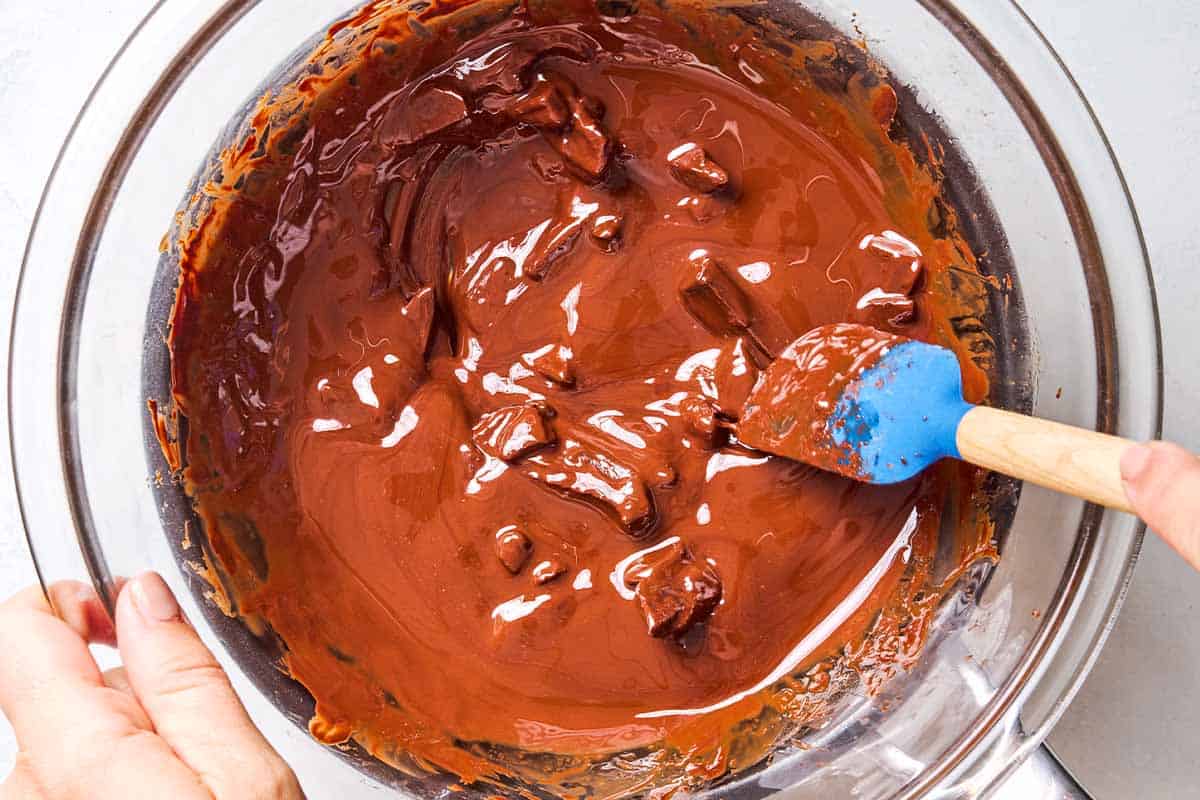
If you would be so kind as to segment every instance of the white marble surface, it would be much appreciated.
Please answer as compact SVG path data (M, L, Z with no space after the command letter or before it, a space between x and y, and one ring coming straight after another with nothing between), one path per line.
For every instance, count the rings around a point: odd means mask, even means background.
M1054 44L1091 101L1110 138L1127 177L1147 239L1157 287L1165 347L1165 436L1200 452L1200 417L1194 412L1200 395L1200 360L1194 328L1200 318L1200 274L1195 242L1197 203L1193 182L1200 173L1200 53L1194 45L1200 35L1200 3L1178 0L1131 3L1120 0L1022 0L1024 6ZM1148 537L1126 604L1111 637L1087 683L1051 737L1051 745L1093 795L1100 799L1194 797L1200 794L1200 760L1195 756L1200 737L1200 621L1200 578L1157 538Z
M1145 229L1158 285L1166 347L1166 436L1200 450L1200 419L1191 411L1200 391L1200 367L1190 326L1200 317L1200 290L1193 236L1197 207L1192 182L1198 172L1200 129L1200 4L1185 0L1162 0L1138 5L1117 0L1021 0L1082 84L1107 130L1125 170ZM1099 799L1190 797L1200 785L1200 761L1193 752L1200 739L1200 697L1195 668L1200 662L1200 625L1194 619L1200 600L1200 580L1158 540L1148 540L1125 610L1093 674L1050 741L1083 784ZM20 257L41 189L67 128L97 75L150 4L150 0L98 0L86 4L67 0L0 0L0 257L0 366L6 374L7 329ZM8 457L0 457L0 598L34 580L17 513ZM14 752L10 733L0 717L0 776L7 773ZM0 403L0 431L7 428L6 410Z

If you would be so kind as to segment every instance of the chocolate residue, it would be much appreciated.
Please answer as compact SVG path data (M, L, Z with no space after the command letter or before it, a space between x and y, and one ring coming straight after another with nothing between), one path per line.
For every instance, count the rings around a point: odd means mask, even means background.
M949 322L979 298L946 275L975 269L933 172L890 136L897 96L859 54L827 42L778 49L735 15L658 5L578 2L438 4L416 11L378 1L332 29L300 82L267 96L185 215L170 339L174 400L187 421L185 481L240 614L265 621L286 647L285 666L317 698L311 733L330 745L354 739L388 763L570 794L616 795L695 785L750 766L828 712L839 690L872 690L915 659L945 585L929 577L947 498L958 500L961 564L988 553L988 526L969 517L972 473L946 468L899 486L863 486L743 447L730 431L760 372L794 339L818 325L855 320L957 349L972 400L986 394L986 381Z
M863 468L858 451L849 444L837 444L829 430L830 419L847 388L878 363L880 358L903 339L897 335L856 324L841 323L814 329L793 342L763 374L748 398L737 427L738 438L749 446L851 476L862 475Z

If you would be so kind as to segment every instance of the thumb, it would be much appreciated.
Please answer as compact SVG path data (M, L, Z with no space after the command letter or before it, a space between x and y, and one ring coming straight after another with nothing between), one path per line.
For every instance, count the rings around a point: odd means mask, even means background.
M293 774L251 722L219 664L185 620L175 599L160 575L145 572L128 583L119 595L116 613L117 640L130 687L152 721L157 733L200 778L218 800L229 798L298 798L303 797Z
M1120 466L1125 493L1139 516L1195 568L1200 569L1200 459L1176 445L1160 441L1128 448L1122 456Z

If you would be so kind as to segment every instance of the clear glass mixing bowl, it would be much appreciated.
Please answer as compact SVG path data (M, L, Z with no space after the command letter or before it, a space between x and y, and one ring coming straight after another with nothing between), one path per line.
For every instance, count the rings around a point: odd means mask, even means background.
M405 780L384 767L319 746L302 731L307 699L300 688L248 654L256 645L241 627L216 613L176 554L180 498L157 483L147 461L145 369L161 351L164 294L155 292L157 248L183 192L229 120L241 115L256 86L327 22L346 13L350 0L159 0L101 77L71 132L45 193L26 254L14 319L10 375L11 445L23 519L42 580L86 579L111 601L114 577L157 568L182 598L186 612L227 669L261 728L296 768L312 797L366 797L400 790L423 795L440 793L444 783ZM998 243L994 258L1015 270L1020 290L1014 325L995 343L1022 366L1000 390L1042 416L1138 439L1154 438L1160 423L1160 352L1153 290L1136 216L1102 131L1068 72L1018 6L998 0L806 0L805 6L851 37L864 33L869 49L938 121L965 162L951 174L955 192L989 211L984 238ZM799 796L967 798L985 795L1037 749L1086 675L1115 617L1141 543L1142 527L1134 519L1026 486L1003 538L1003 560L981 587L950 602L920 665L888 686L883 697L854 699L835 723L719 793L748 799L779 791ZM769 0L764 10L785 18L792 3Z

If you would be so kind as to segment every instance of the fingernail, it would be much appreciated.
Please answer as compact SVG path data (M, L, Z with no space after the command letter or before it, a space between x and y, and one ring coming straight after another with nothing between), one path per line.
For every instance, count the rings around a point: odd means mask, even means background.
M75 597L78 602L82 604L89 603L98 597L95 590L92 586L85 584L81 584L75 588Z
M135 607L145 620L151 622L166 622L180 618L180 608L172 593L160 576L152 572L148 572L136 577L129 587Z
M1143 443L1129 448L1122 455L1120 461L1120 467L1122 479L1127 482L1136 483L1145 472L1153 455L1152 449Z

